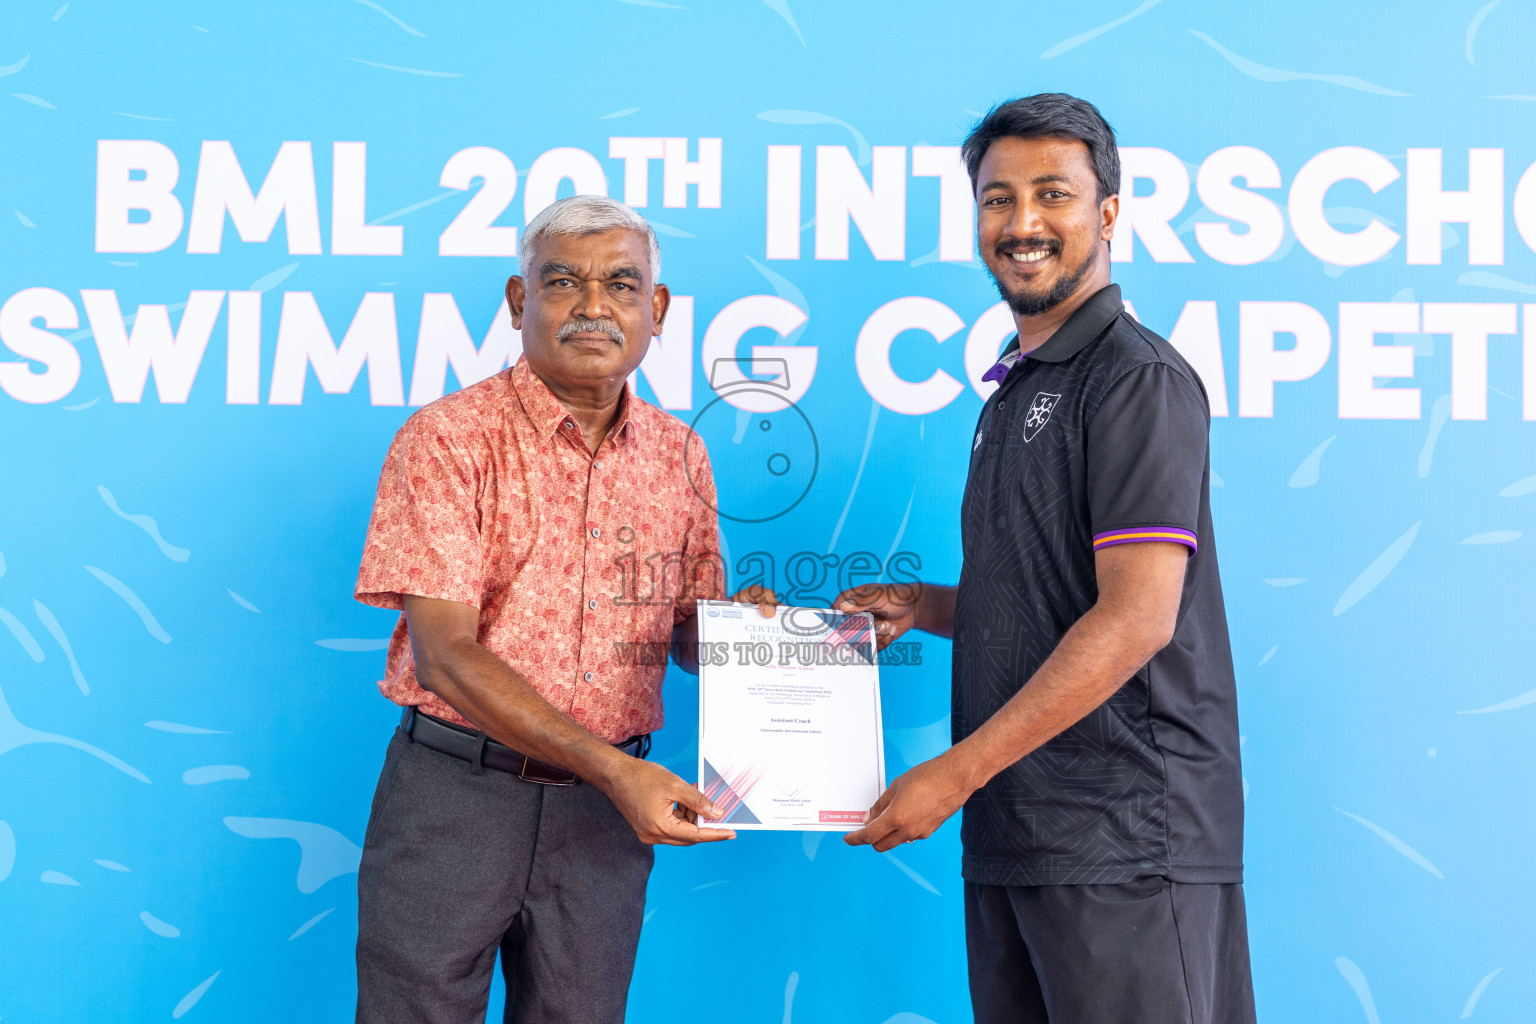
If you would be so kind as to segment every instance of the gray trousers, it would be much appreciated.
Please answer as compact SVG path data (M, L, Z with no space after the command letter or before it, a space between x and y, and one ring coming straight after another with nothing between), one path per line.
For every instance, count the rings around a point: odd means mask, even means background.
M505 1021L520 1024L619 1024L623 1022L653 856L605 795L589 784L549 788L491 768L474 775L471 764L416 744L398 730L390 742L372 806L359 873L358 998L356 1020L361 1024L459 1024L484 1020L497 951L501 950L508 997Z
M972 1004L977 1024L1251 1024L1255 1019L1242 885L1238 884L1181 884L1155 878L1139 882L1095 885L994 886L965 882L966 926Z

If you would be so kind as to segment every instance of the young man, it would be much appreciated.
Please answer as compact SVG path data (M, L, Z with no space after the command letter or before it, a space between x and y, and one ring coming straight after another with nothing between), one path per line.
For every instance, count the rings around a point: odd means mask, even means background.
M732 831L698 828L697 813L718 815L703 794L667 770L644 760L649 733L661 726L664 659L619 657L620 645L687 642L695 600L724 593L712 475L697 437L684 466L688 427L639 399L625 383L662 327L668 305L655 234L634 210L606 198L585 195L554 203L527 226L506 295L525 353L513 368L423 408L398 433L384 464L357 585L358 599L403 612L388 649L384 695L407 709L388 749L372 808L359 875L358 1021L455 1023L483 1018L498 948L507 980L509 1022L623 1021L655 843L684 845L733 838ZM637 553L641 562L657 552L682 565L681 581L662 602L628 599L618 562Z
M986 377L999 382L974 434L961 526L964 562L958 587L924 586L915 601L892 588L863 587L839 599L875 612L882 645L913 628L953 638L954 747L895 780L848 842L882 850L928 836L961 806L971 994L977 1022L1240 1024L1254 1019L1242 887L1242 797L1234 678L1209 509L1208 404L1198 377L1170 345L1128 316L1110 276L1108 245L1118 214L1119 162L1113 132L1091 103L1061 94L1042 94L1000 105L979 122L962 147L976 194L980 253L1014 316L1018 335Z

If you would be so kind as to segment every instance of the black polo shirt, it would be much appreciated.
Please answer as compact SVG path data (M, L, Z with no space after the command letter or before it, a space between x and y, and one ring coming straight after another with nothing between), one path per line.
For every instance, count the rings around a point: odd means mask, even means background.
M1167 341L1142 327L1124 311L1117 285L1094 294L1046 343L1017 361L983 409L973 446L962 510L963 563L955 617L953 674L954 740L969 736L1022 688L1097 598L1095 548L1147 541L1180 542L1190 551L1176 631L1171 642L1101 707L994 778L966 802L962 827L963 877L976 883L1002 885L1114 883L1161 875L1178 882L1241 882L1243 805L1234 677L1209 508L1208 403L1198 377Z

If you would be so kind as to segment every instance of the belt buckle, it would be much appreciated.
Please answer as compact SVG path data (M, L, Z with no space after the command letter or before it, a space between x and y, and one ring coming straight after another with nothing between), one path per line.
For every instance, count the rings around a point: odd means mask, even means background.
M537 761L525 755L523 763L517 774L523 780L542 785L564 787L573 786L580 781L574 774Z

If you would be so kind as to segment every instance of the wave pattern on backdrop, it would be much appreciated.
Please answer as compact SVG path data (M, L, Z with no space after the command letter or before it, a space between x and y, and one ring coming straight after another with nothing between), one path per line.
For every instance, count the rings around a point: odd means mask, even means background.
M506 366L521 350L500 298L523 224L557 196L603 191L643 210L661 235L674 315L637 377L641 394L698 427L714 458L732 573L815 603L856 579L958 576L957 505L987 369L1010 330L973 248L971 199L953 147L990 103L1026 92L1063 89L1096 101L1120 132L1126 176L1113 271L1136 315L1184 350L1212 395L1215 517L1238 667L1248 816L1248 895L1259 1009L1267 1020L1522 1020L1536 1009L1536 903L1503 881L1531 847L1532 633L1526 621L1536 552L1536 179L1528 53L1536 9L1508 3L1327 4L1235 7L1213 0L1008 5L782 1L729 5L614 0L519 5L167 3L144 10L45 1L0 10L0 100L7 154L0 174L0 761L0 1014L9 1020L344 1020L351 1014L356 862L373 784L396 715L374 691L392 618L349 599L377 473L390 437L413 408ZM631 1021L732 1020L956 1024L969 1019L955 825L885 857L813 835L752 834L714 848L659 853L631 1002ZM948 742L948 644L927 640L881 674L893 770L935 755ZM694 682L674 674L657 758L685 774L697 760ZM724 946L752 951L691 996L677 985Z

